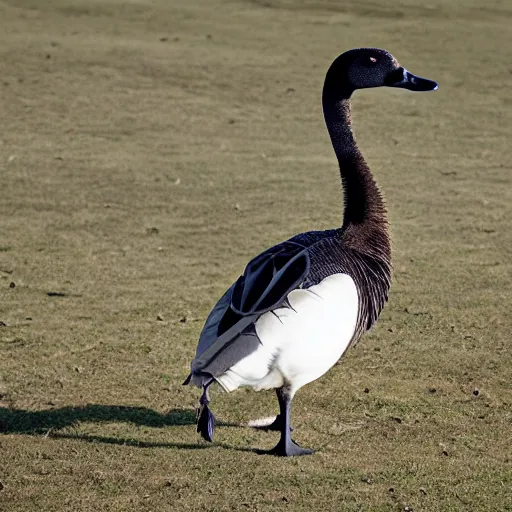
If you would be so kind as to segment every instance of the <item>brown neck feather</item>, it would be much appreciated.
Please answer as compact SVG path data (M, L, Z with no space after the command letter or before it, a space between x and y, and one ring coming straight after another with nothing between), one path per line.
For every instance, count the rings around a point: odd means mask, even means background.
M361 252L382 257L389 261L390 257L390 245L387 224L386 207L380 191L373 177L371 172L355 142L351 127L350 91L341 92L336 89L328 74L324 87L323 96L324 117L339 164L344 197L344 218L341 232L344 244Z

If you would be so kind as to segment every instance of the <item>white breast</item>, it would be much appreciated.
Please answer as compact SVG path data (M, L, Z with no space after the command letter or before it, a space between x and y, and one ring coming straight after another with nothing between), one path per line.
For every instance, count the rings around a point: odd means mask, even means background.
M216 379L226 391L231 391L242 385L249 385L258 390L282 386L285 381L291 385L293 394L302 386L318 378L329 370L342 355L350 343L355 331L358 312L358 293L353 279L345 274L333 274L309 289L295 289L287 296L292 308L285 307L266 313L259 318L255 325L257 334L261 342L259 349L240 361Z

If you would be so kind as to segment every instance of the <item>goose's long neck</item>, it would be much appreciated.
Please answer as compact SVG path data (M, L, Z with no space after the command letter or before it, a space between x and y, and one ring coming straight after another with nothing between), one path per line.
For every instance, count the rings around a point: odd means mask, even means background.
M328 77L324 86L323 97L323 107L325 120L339 164L344 197L344 216L342 230L344 242L360 250L389 257L389 239L387 229L387 222L386 209L382 196L369 168L355 142L351 126L351 116L350 93L343 94L333 89Z

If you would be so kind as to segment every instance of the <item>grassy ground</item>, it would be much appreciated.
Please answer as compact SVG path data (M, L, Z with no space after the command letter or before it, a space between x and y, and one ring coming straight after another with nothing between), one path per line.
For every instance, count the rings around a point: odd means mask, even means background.
M240 510L445 511L512 511L511 385L512 209L511 146L512 8L506 0L299 1L37 0L0 0L0 110L2 118L0 141L0 511ZM300 231L339 226L342 212L336 164L321 114L320 97L324 74L333 57L351 47L370 45L388 48L411 71L440 81L439 92L420 95L394 90L362 91L353 100L357 138L388 199L394 243L394 281L390 300L378 324L329 374L298 392L292 416L297 442L320 450L313 457L285 460L258 456L249 449L271 447L277 437L242 427L247 420L277 412L274 394L241 390L228 396L216 392L213 410L226 425L217 429L214 446L200 442L193 426L197 391L182 385L206 313L252 255Z

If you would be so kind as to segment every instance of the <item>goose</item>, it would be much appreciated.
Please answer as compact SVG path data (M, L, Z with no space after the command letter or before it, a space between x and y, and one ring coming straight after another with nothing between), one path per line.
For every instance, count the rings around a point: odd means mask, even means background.
M391 251L386 206L378 186L355 141L351 126L351 95L358 89L386 86L418 91L432 91L438 88L437 82L411 74L386 50L375 48L357 48L343 53L334 60L326 74L322 97L324 118L339 165L344 201L343 223L340 228L301 233L264 251L249 262L243 273L218 301L207 318L200 337L189 375L183 384L192 384L202 389L197 416L197 430L206 441L213 441L215 419L209 408L209 386L216 381L227 393L243 386L250 386L256 391L275 388L280 412L268 429L280 431L279 443L269 451L257 451L278 456L295 456L312 454L313 450L301 447L291 439L290 416L291 402L297 390L325 374L362 335L374 325L387 300L391 281Z

